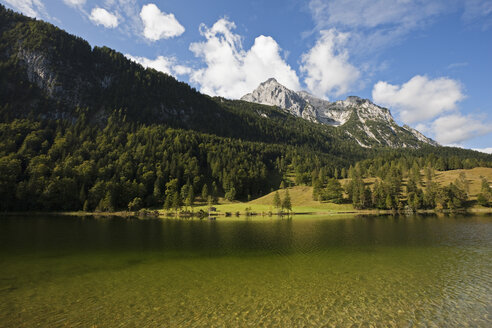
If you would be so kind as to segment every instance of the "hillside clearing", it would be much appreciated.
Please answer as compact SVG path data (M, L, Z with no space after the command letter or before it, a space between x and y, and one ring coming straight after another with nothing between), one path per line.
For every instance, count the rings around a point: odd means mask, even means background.
M261 214L265 214L269 212L274 213L278 211L273 207L274 194L278 191L281 198L285 197L285 190L288 190L292 205L292 211L295 213L332 213L355 212L366 213L375 211L359 211L355 210L352 204L338 204L316 201L312 197L313 188L310 186L296 186L275 191L249 202L229 202L223 199L219 199L219 204L214 206L219 214L224 214L227 212L234 214L238 212L243 215L247 212ZM492 168L488 168L478 167L479 168L444 171L436 171L434 179L441 185L447 185L456 180L461 172L465 173L467 179L470 183L470 199L475 199L480 191L481 185L481 176L485 177L490 182L492 182ZM193 206L194 211L202 210L207 212L208 206L206 205ZM364 180L366 184L370 186L374 183L375 178L368 178ZM339 180L343 186L348 182L348 178Z

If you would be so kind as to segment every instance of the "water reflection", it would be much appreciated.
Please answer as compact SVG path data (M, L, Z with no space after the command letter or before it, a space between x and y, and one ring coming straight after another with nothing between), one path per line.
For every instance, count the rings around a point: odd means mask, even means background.
M492 218L488 216L420 217L409 218L387 217L296 218L292 219L267 218L218 220L146 220L113 218L33 217L1 217L0 222L0 319L4 327L55 326L85 327L94 325L106 327L119 326L284 326L353 326L376 325L400 327L405 326L488 327L492 325Z
M294 252L306 252L335 247L349 247L369 249L376 246L453 246L490 245L492 237L491 217L461 217L443 218L425 216L405 217L378 216L330 218L326 219L300 217L293 219L270 219L242 220L234 219L230 221L155 219L144 220L115 218L69 217L0 217L0 242L1 250L12 249L27 249L38 250L48 249L79 249L150 250L205 250L217 253L243 251L270 251L275 253Z

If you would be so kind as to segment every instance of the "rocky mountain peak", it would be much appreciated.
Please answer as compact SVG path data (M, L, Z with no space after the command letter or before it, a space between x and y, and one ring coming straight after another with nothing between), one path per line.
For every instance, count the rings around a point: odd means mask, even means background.
M276 79L272 77L272 78L267 79L267 80L260 84L261 85L271 85L275 84L283 87Z
M316 117L312 107L296 92L287 88L281 84L274 78L271 78L260 84L254 91L245 95L240 100L268 105L276 106L286 110L292 114L311 121L316 121Z
M367 99L363 99L357 96L348 96L345 101L350 103L357 104L363 102L368 101Z
M426 137L416 130L408 127L401 127L396 123L388 109L374 104L368 99L364 99L357 96L350 96L345 99L332 102L317 97L305 91L292 91L281 84L274 78L270 78L259 85L256 89L242 97L241 100L268 105L276 106L293 115L318 123L338 127L344 130L346 135L355 140L363 147L379 146L402 147L418 147L423 144L438 145L435 141Z

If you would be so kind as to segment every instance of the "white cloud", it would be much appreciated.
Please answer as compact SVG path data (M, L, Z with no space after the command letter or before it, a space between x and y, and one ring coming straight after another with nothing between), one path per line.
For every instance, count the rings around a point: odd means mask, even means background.
M438 118L430 124L430 128L433 132L436 140L440 143L445 145L456 144L460 144L465 141L472 138L485 135L492 132L492 124L483 121L470 116L464 116L460 114L452 114L450 115L442 116Z
M143 26L141 19L139 16L140 10L140 6L136 0L104 0L103 6L109 11L116 15L120 19L124 18L125 24L118 24L118 30L126 34L127 36L136 35L140 36L142 34Z
M485 29L492 27L492 1L488 0L466 0L464 3L464 12L462 17L465 22L471 24L482 24L482 28Z
M474 148L473 150L489 154L492 154L492 147L487 147L489 148Z
M86 0L62 0L68 5L74 7L76 7L84 5L86 2Z
M348 52L344 47L349 37L348 33L340 33L334 29L326 30L320 32L321 36L317 41L314 47L306 53L302 55L302 64L300 68L301 72L306 76L304 80L310 92L321 97L325 97L329 94L340 95L348 92L350 87L357 81L360 75L360 71L348 62L349 58Z
M184 65L174 65L173 68L172 68L175 75L188 75L192 73L192 68Z
M45 8L43 2L40 0L5 0L5 2L15 9L19 11L25 15L32 17L40 18L44 16L47 16Z
M456 62L458 63L454 63L450 64L446 67L447 69L452 70L460 68L466 67L470 64L467 62Z
M145 57L133 56L129 54L125 54L126 57L131 60L142 65L143 67L148 68L148 67L167 74L175 76L178 75L185 75L191 73L191 68L181 65L176 65L176 58L170 57L159 56L155 59L150 59Z
M406 123L413 123L427 121L447 111L452 111L457 109L457 103L464 99L464 95L462 90L462 86L458 81L447 78L438 78L430 80L425 76L416 75L407 82L401 85L393 85L383 81L380 81L374 85L372 92L372 97L375 103L389 107L396 110L402 120Z
M147 68L149 67L161 72L166 73L170 75L172 74L172 66L175 60L172 58L168 58L163 56L159 56L155 59L153 60L145 57L133 56L129 54L125 54L125 58L126 57L131 60L142 65L143 67Z
M154 4L148 4L143 6L141 11L140 16L144 25L144 37L152 41L156 41L160 39L165 39L173 37L178 36L184 33L185 29L176 19L172 13L168 14L161 12L158 7Z
M425 26L438 15L456 8L456 1L448 0L339 0L310 0L309 8L317 30L335 27L343 31L349 31L353 35L349 47L352 53L364 53L376 51L399 42L412 31Z
M107 28L114 28L118 26L118 17L115 15L102 8L96 7L91 11L91 15L89 16L90 20L94 22L97 25L102 25Z
M443 1L413 0L415 1L403 0L398 1L392 0L333 0L329 1L323 0L311 0L309 6L314 19L318 25L325 26L342 25L352 27L374 28L374 27L391 25L404 26L410 28L420 24L427 19L444 11L449 2Z
M241 37L233 32L236 27L234 23L222 17L210 29L203 24L200 27L200 34L206 38L205 42L191 43L190 50L205 62L206 67L191 73L191 80L199 84L203 93L231 98L238 98L253 90L262 82L269 78L274 77L282 84L291 89L298 90L300 86L296 72L288 65L280 55L281 49L275 40L271 37L261 35L256 38L252 47L248 50L243 49Z

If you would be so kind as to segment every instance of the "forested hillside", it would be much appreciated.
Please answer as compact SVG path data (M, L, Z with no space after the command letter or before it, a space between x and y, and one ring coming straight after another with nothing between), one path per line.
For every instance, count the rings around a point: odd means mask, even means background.
M430 147L416 150L364 149L332 127L315 124L280 111L273 107L206 96L170 76L135 64L116 51L106 48L91 47L88 43L49 24L19 15L0 6L0 210L108 210L127 209L130 203L140 202L144 206L161 206L169 198L192 201L206 187L214 197L225 196L230 199L246 199L260 196L277 188L288 171L294 171L300 183L311 183L313 172L321 172L328 177L335 176L358 161L397 158L403 155L419 157L431 154L450 168L456 159L463 164L491 166L491 155L456 148Z

